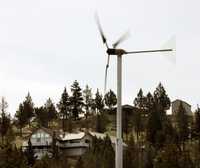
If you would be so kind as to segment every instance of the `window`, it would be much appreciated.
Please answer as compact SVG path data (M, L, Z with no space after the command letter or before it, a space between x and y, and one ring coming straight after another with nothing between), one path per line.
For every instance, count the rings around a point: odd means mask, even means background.
M90 140L86 139L85 138L85 143L90 143Z
M32 138L36 138L36 134L34 134L33 133Z
M37 138L37 142L40 142L41 140L41 138Z
M49 134L45 134L45 138L49 138L50 137Z
M36 134L37 138L40 138L40 133L38 133Z
M45 136L45 134L43 133L41 133L41 138L44 138Z

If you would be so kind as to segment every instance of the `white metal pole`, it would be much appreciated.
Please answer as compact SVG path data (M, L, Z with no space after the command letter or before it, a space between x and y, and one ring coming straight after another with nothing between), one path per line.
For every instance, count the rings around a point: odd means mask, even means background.
M122 136L122 109L121 105L122 99L122 55L118 55L117 58L117 116L117 130L116 147L115 164L116 164L115 167L118 168L123 168L123 148L122 143L123 145Z

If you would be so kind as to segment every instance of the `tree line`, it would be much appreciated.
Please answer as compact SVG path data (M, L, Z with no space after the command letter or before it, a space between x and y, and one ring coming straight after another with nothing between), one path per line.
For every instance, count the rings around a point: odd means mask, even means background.
M200 109L198 106L193 116L188 116L182 102L173 116L166 114L171 105L171 101L161 82L156 88L154 92L149 92L145 95L141 88L134 99L133 104L137 110L130 113L123 112L125 121L123 127L123 131L126 136L123 141L128 145L124 151L124 168L200 168ZM29 151L25 154L12 143L16 135L13 130L13 125L15 125L21 130L19 134L23 133L22 128L31 124L33 117L39 126L50 127L55 122L61 121L61 126L64 131L72 131L74 126L72 122L80 123L80 127L83 120L87 122L82 123L89 128L93 126L96 131L101 132L107 131L107 122L110 122L107 116L112 113L117 102L115 93L111 90L103 96L98 89L94 95L88 85L83 91L76 80L71 87L71 94L68 93L65 87L58 103L55 105L49 97L43 106L39 107L35 107L31 97L29 93L20 105L15 115L15 120L12 120L7 110L8 104L3 96L0 103L0 133L1 137L0 150L0 167L6 168L10 166L24 168L28 165L34 167L55 167L62 168L70 165L66 159L60 156L53 155L53 158L45 157L41 161L36 161L33 157L32 147L30 143ZM104 139L100 139L94 138L92 147L82 156L76 160L76 167L89 168L114 167L114 150L111 146L111 141L108 136ZM85 115L84 119L80 119L79 116L83 112ZM90 120L92 125L87 125Z
M92 90L88 85L82 90L77 80L75 80L71 86L70 90L71 92L71 96L65 87L58 103L56 104L52 102L51 98L48 98L45 104L39 107L35 107L29 92L24 101L20 103L15 115L16 123L20 129L21 134L22 136L22 128L29 124L30 124L31 119L35 119L39 125L45 127L49 127L54 120L60 119L62 124L62 129L65 131L72 132L72 122L79 120L79 114L83 114L86 119L90 116L96 115L97 124L96 125L98 131L103 132L100 127L105 124L100 124L100 122L105 117L102 113L105 107L112 109L116 105L117 101L115 93L111 90L103 96L98 89L93 96Z

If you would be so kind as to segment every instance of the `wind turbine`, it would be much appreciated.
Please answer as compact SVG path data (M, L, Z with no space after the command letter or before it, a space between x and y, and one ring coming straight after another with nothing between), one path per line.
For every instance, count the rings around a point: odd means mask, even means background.
M162 49L152 50L147 50L131 51L127 51L123 49L120 49L116 48L120 43L126 39L128 34L127 33L117 40L118 41L114 43L112 48L109 48L106 37L105 36L103 32L103 30L100 23L98 15L96 14L95 16L97 25L103 42L106 45L108 58L107 59L107 63L105 73L105 77L104 92L106 91L107 75L107 71L109 66L110 56L111 55L116 55L117 57L117 127L116 146L115 163L115 167L118 168L123 168L123 149L122 130L122 109L121 105L122 99L122 56L129 54L149 53L160 52L170 52L174 50L171 48Z

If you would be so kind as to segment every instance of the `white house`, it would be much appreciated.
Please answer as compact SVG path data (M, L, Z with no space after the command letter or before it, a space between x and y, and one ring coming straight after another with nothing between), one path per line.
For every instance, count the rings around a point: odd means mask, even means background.
M86 152L86 150L90 147L92 139L91 135L87 133L83 132L79 132L75 133L69 133L61 134L58 140L58 145L60 152L61 152L67 156L79 156Z
M39 159L43 156L47 154L50 156L51 156L51 153L48 151L50 151L53 138L53 132L48 129L42 127L42 128L37 129L30 134L23 143L22 146L22 150L25 151L27 149L28 145L28 140L30 139L32 146L33 149L35 153L35 156Z
M55 135L56 135L56 144L58 148L59 153L60 153L66 156L75 157L83 155L87 150L91 147L93 138L95 136L98 138L104 139L106 136L106 134L99 133L86 131L87 132L67 133L62 133L58 130ZM35 153L35 157L36 155L38 160L39 159L43 156L47 154L50 156L52 156L51 150L52 151L53 131L46 128L38 128L37 130L33 131L33 133L29 136L27 138L23 143L22 147L23 151L27 149L28 145L28 140L30 139L33 148ZM116 139L116 137L112 136L110 136L113 148L115 149ZM124 147L128 146L124 142Z

